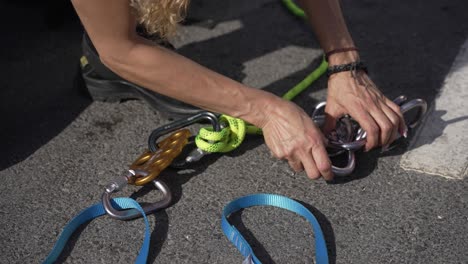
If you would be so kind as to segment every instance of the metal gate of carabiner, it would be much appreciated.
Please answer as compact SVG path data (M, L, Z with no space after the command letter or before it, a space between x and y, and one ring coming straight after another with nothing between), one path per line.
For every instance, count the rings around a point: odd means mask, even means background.
M159 202L141 204L145 214L150 214L154 212L165 208L170 205L172 198L170 190L162 180L156 179L163 170L167 168L182 151L189 141L189 139L192 135L188 129L182 129L188 126L206 119L212 124L214 131L219 131L221 126L216 115L210 112L201 112L188 118L179 120L163 126L153 131L149 138L149 149L137 158L125 175L118 178L106 187L105 191L102 196L102 203L107 214L113 218L121 220L127 220L137 218L141 216L138 211L134 209L128 210L120 210L115 208L110 195L119 191L128 184L139 186L145 185L151 183L162 193L163 197ZM171 134L164 139L158 142L159 138L167 134Z
M214 131L219 131L222 129L222 125L219 120L217 115L211 112L204 111L192 116L184 119L178 120L174 122L161 127L154 130L151 134L148 141L148 147L152 152L158 151L157 141L161 136L171 132L191 125L196 123L200 123L200 121L209 121L212 126ZM172 166L178 168L182 168L189 164L200 160L204 156L208 154L208 153L198 148L196 148L188 154L183 161L176 164L172 164Z
M110 184L105 190L101 198L104 209L109 216L115 219L122 220L129 220L141 217L142 216L138 210L134 209L120 210L115 208L115 204L111 201L111 195L119 191L128 184L128 178L137 173L145 173L143 172L137 172L130 170L128 170L129 175L123 176ZM161 180L156 179L151 182L157 190L159 190L162 194L162 199L156 202L152 203L140 203L141 206L146 215L148 215L168 207L172 202L172 194L168 186Z
M343 167L339 167L332 164L332 170L335 176L339 177L346 176L352 173L356 166L355 155L354 150L359 148L360 142L354 144L353 137L353 127L351 121L348 117L344 117L338 121L344 126L345 132L340 138L342 140L334 139L329 139L329 147L338 150L334 153L328 156L337 156L346 153L347 157L347 164ZM320 102L315 108L313 112L311 117L314 122L318 127L322 127L325 122L325 116L323 113L327 102Z
M350 116L344 116L338 120L337 126L340 125L344 126L345 132L341 135L337 137L335 129L335 135L326 135L329 140L328 147L332 152L328 154L331 157L343 154L343 153L347 152L348 159L346 167L338 167L332 164L332 170L336 176L346 176L352 173L356 165L354 152L362 148L366 143L366 133ZM423 117L427 110L427 103L421 99L415 99L408 102L406 96L402 95L394 99L393 102L399 106L403 115L404 115L406 124L409 129L413 129L421 122ZM320 102L315 108L312 114L312 118L318 127L322 127L325 121L325 117L324 110L327 102ZM418 110L416 116L410 121L407 114L414 110Z
M413 129L420 124L424 116L427 111L427 104L425 100L419 99L414 99L409 102L405 95L400 95L392 101L399 106L402 114L405 118L405 123L408 129ZM366 139L366 132L361 128L356 135L355 140L357 141L361 141ZM412 120L408 120L407 116L412 110L417 110L417 114Z
M158 143L158 149L156 152L146 151L135 160L128 171L122 176L116 179L107 186L102 196L102 200L103 206L108 215L116 219L123 220L127 220L137 218L141 216L137 210L120 210L115 208L112 203L111 194L115 193L119 191L129 184L139 186L145 185L151 183L162 193L163 197L161 200L154 203L149 203L141 204L145 214L150 214L158 210L163 209L170 205L172 198L170 190L163 181L157 179L161 172L167 168L177 156L179 156L191 135L190 130L185 129L174 132Z

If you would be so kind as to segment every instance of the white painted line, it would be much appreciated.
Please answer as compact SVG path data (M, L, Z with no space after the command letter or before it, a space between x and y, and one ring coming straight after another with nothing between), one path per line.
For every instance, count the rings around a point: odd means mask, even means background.
M196 25L180 27L177 36L169 40L176 48L198 42L200 42L216 38L239 30L243 28L243 23L239 20L230 20L232 21L227 21L217 24L213 29L201 27Z
M263 88L279 80L281 80L295 73L308 68L313 61L322 55L322 51L319 49L290 45L255 58L244 63L243 73L247 76L241 82L252 87ZM282 67L272 67L275 65L282 65ZM308 54L308 56L304 56L304 54ZM311 72L314 69L310 69Z
M420 129L420 133L412 145L411 150L404 154L400 162L401 167L408 170L412 170L453 179L462 179L467 177L468 173L468 39L463 45L453 64L450 72L447 76L439 95L429 112L424 124Z

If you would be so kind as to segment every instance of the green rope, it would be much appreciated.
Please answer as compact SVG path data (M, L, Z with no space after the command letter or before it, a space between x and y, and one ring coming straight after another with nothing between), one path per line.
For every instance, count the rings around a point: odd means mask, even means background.
M219 132L213 131L213 129L208 127L201 129L195 139L196 146L204 151L212 153L217 152L225 153L234 150L243 142L246 134L253 134L262 135L262 130L261 129L245 122L244 120L225 115L221 115L220 122L228 125ZM324 56L322 61L318 68L317 68L305 78L282 96L283 99L290 101L310 86L314 82L326 72L328 64ZM285 5L294 15L305 18L305 13L291 0L284 0L282 1Z
M328 67L328 64L324 57L323 57L322 61L318 68L317 68L298 84L284 94L282 98L287 100L291 100L296 97L296 96L302 92L314 82L326 72Z
M283 3L290 12L296 16L302 18L306 19L306 15L305 13L301 8L297 6L293 0L282 0Z
M202 128L197 136L195 140L197 147L207 152L221 152L223 153L231 151L238 147L243 141L245 137L246 133L246 125L244 120L224 115L220 116L220 122L229 124L219 132L213 131L213 128Z

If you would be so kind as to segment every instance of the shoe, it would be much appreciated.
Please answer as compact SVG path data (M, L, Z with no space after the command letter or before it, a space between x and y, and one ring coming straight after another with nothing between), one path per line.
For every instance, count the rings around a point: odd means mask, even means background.
M96 50L87 34L84 32L82 43L83 55L80 60L81 69L81 73L88 91L93 100L97 101L116 102L128 99L141 99L145 101L154 109L170 119L178 119L191 116L201 111L201 109L155 92L128 81L122 78L108 68L102 63ZM172 45L166 42L152 38L150 39L170 49L174 49Z

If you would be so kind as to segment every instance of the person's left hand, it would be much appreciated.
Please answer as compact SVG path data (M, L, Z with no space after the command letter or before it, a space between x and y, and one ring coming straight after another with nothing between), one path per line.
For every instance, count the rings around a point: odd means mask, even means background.
M325 135L335 128L337 120L344 115L348 114L357 121L360 125L367 133L367 142L365 148L366 151L378 146L382 146L384 152L392 142L400 135L406 135L407 129L400 107L384 96L365 72L361 70L353 72L347 71L333 74L329 77L328 84L328 89L327 102L325 110L326 114L326 120L324 128Z

